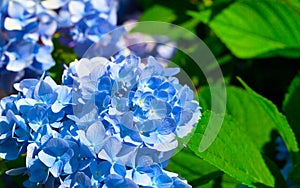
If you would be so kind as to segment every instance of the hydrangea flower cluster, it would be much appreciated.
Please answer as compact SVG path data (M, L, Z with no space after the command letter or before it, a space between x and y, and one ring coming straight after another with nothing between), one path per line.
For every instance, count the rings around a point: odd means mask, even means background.
M57 18L60 35L60 41L65 44L74 49L74 50L79 57L82 57L84 52L94 43L98 43L103 44L105 47L110 41L106 39L101 39L102 35L111 31L116 28L117 20L117 0L64 0L65 4L61 7L53 7L49 6L48 8L54 8L58 14ZM49 0L49 4L54 5Z
M45 0L41 1L31 0L5 0L0 2L0 71L1 75L0 78L1 82L0 89L8 91L12 88L6 88L15 81L22 77L26 74L30 75L35 74L40 75L54 65L55 63L51 55L53 51L53 45L52 40L55 33L65 36L64 38L69 38L73 46L79 47L74 50L80 52L84 51L92 42L98 42L102 34L111 30L116 24L116 2L113 0Z
M132 55L109 59L99 57L72 62L69 68L65 70L62 85L58 85L49 77L23 80L16 88L20 93L15 96L6 97L1 100L0 121L0 157L7 160L13 160L26 153L26 166L8 171L9 175L27 174L30 178L23 184L27 187L40 187L44 185L54 187L175 187L190 187L185 181L180 179L177 174L169 172L164 169L166 163L178 145L178 139L182 138L191 133L201 114L199 104L193 98L193 91L186 86L182 86L174 76L179 70L175 68L166 69L151 56L146 62Z

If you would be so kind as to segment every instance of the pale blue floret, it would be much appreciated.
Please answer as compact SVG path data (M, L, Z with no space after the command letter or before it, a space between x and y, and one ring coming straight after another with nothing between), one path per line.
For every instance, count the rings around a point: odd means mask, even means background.
M74 154L73 150L70 148L68 142L67 142L62 139L57 138L53 138L49 140L38 154L38 157L42 162L44 164L49 168L49 170L55 178L59 177L62 172L65 165L71 159Z

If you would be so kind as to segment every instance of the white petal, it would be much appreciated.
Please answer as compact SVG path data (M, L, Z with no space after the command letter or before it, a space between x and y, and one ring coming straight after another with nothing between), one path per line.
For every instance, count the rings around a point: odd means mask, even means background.
M151 186L151 178L146 174L142 174L138 172L135 172L133 176L133 181L137 184L143 186Z
M57 0L45 0L47 1L42 1L41 3L45 8L50 9L57 9L61 7L69 1Z
M69 10L72 16L71 18L72 22L76 23L77 22L83 17L85 11L85 7L84 3L83 3L79 1L71 1L69 4Z
M18 60L20 61L12 60L10 61L9 62L6 68L7 70L15 72L18 72L22 70L28 66L26 65L28 65L26 61Z
M106 12L110 10L110 8L107 3L106 0L91 0L91 4L93 5L93 9L94 8L100 12Z
M4 27L8 30L22 30L22 22L20 20L7 17L5 20L4 25Z

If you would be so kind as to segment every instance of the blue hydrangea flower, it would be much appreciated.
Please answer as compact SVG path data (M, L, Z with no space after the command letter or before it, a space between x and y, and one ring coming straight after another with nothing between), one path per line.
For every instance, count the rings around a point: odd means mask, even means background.
M0 36L1 40L0 45L0 74L12 75L13 79L4 80L7 78L5 77L0 77L1 83L6 84L9 88L1 87L5 92L12 92L12 84L25 75L25 70L31 70L34 74L40 75L54 65L54 61L52 58L51 54L53 50L52 37L57 27L54 17L54 12L49 11L40 6L38 2L30 0L26 1L11 0L3 3L0 13Z
M186 182L178 178L177 174L164 171L162 162L168 160L173 153L178 144L177 138L183 138L191 132L200 117L200 108L198 104L193 98L193 92L186 86L182 86L174 76L179 69L167 69L158 63L154 58L150 57L147 62L143 62L136 56L121 57L110 60L104 58L84 59L72 63L69 69L65 71L63 78L63 85L58 85L49 77L39 79L25 79L15 86L19 94L3 98L0 103L0 157L9 160L15 159L21 154L26 153L26 167L7 171L9 175L28 174L30 178L23 184L27 187L40 187L44 186L57 187L61 186L70 187L76 186L95 187L190 187Z
M68 143L73 152L74 153L72 158L68 161L66 163L63 169L66 174L73 174L76 172L81 171L89 167L95 158L95 157L91 151L89 150L88 146L80 142L69 140L68 139Z
M114 174L110 174L105 180L105 183L103 187L106 188L120 187L129 188L138 188L138 185L134 183L131 179L125 178L119 175Z
M28 169L30 177L29 180L31 182L39 182L44 183L48 180L49 174L49 168L42 162L38 159L37 159L32 162Z
M86 188L95 187L92 184L92 182L89 176L82 172L78 172L75 174L69 175L68 178L67 176L61 186L64 187L88 187Z
M127 57L120 57L113 62L109 62L105 59L93 58L90 62L86 59L72 63L70 70L65 71L64 79L69 81L64 83L73 83L80 96L79 102L73 101L83 109L87 101L93 100L95 104L94 108L100 116L100 120L107 124L107 130L110 130L110 134L125 142L135 145L137 147L145 147L150 148L156 151L167 152L177 148L177 137L181 138L189 134L199 119L200 113L198 103L193 100L193 92L186 86L180 85L178 81L173 75L177 73L178 69L166 69L150 56L146 65L142 63L140 59L135 56L129 56ZM93 69L89 70L88 68L82 69L83 65L87 65L92 62L101 70L96 73Z
M154 162L149 155L142 155L137 158L137 166L129 170L127 170L126 174L126 178L133 180L137 185L145 187L172 187L176 188L183 187L187 188L191 187L185 181L180 179L176 173L169 172L164 170L161 165Z
M61 111L71 105L71 100L68 95L71 89L64 90L60 89L68 86L57 86L53 80L49 77L39 80L33 79L25 80L20 83L17 89L24 92L16 96L12 96L1 99L0 130L1 134L0 139L0 145L2 157L9 160L17 158L22 153L23 153L29 143L35 142L41 144L43 135L54 135L56 129L60 129L67 111L61 112ZM12 144L9 150L8 147L8 143ZM59 107L57 111L57 103L60 103ZM57 97L62 95L63 92L64 97Z
M114 29L116 25L116 15L117 1L113 0L89 0L85 1L81 0L70 0L63 5L58 11L58 26L62 34L60 40L67 45L73 48L78 56L82 57L84 52L94 43L99 43L101 44L100 40L102 35Z
M58 138L53 138L46 142L46 143L42 148L42 149L38 154L39 160L49 168L49 170L55 178L59 177L62 172L64 167L66 163L70 161L70 160L74 154L73 150L70 147L68 143L62 139Z
M0 18L0 84L2 96L13 91L12 84L18 81L25 76L36 77L40 76L43 72L49 70L55 63L51 54L54 49L52 41L55 33L64 38L70 38L69 46L73 48L78 55L82 56L84 51L95 42L99 42L101 36L115 28L116 22L116 0L105 1L101 0L56 0L52 1L48 0L42 1L28 0L26 1L14 0L1 1ZM115 43L118 38L117 36L113 43ZM33 73L26 74L28 71Z

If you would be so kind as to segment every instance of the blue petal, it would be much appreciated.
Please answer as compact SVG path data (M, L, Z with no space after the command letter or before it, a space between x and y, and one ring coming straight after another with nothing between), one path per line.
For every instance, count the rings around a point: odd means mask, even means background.
M41 80L37 86L36 87L34 92L34 96L36 99L40 99L47 104L53 104L55 101L57 97L57 93L55 93L49 84L42 80Z
M15 102L17 103L15 103L18 110L23 114L27 114L33 107L37 102L36 100L28 98L23 98L25 99L21 99L17 101Z
M161 120L149 120L142 122L138 122L136 123L139 130L140 131L144 133L152 132L156 130L159 125L161 125Z
M180 115L180 119L178 123L178 125L183 125L187 123L191 120L193 116L193 112L192 112L188 110L184 110L182 111L181 111Z
M42 71L47 70L53 66L54 64L55 66L55 62L52 57L51 52L52 54L52 49L47 48L49 47L44 46L40 46L38 49L38 51L35 56L37 62L40 63L41 63L42 67L41 66L42 70ZM48 27L47 29L49 29Z
M119 187L126 188L138 188L138 185L137 185L131 180L115 174L111 174L109 175L108 175L106 179L104 181L105 185L109 188Z
M69 148L60 158L62 162L63 161L64 164L69 161L70 161L70 160L74 154L73 150Z
M110 78L107 76L102 76L104 77L100 78L98 85L98 90L101 91L105 91L110 92L112 87L112 83Z
M100 122L95 122L95 123L91 125L88 129L86 133L86 135L89 141L94 145L94 149L96 153L98 153L103 145L105 140L104 141L105 136L106 138L105 129L102 123Z
M19 148L17 142L13 139L7 139L6 141L0 144L0 157L7 160L13 160L17 158L18 158L19 152Z
M115 174L109 174L104 181L105 185L109 188L113 188L119 185L124 182L124 178L122 176Z
M27 170L27 168L25 167L19 167L21 168L17 168L9 170L5 172L7 175L14 176L24 174Z
M39 160L35 160L34 162L29 168L30 175L29 180L32 182L46 182L47 179L49 174L49 170L47 166L46 166Z
M91 181L89 177L84 173L82 172L78 172L78 174L77 172L73 181L72 179L73 183L72 181L71 187L91 187L92 185L91 186ZM75 184L76 186L73 185Z
M151 105L149 113L149 119L152 120L157 119L161 119L165 117L169 114L170 110L170 108L169 104L166 103L160 100L152 100L151 103Z
M105 144L102 150L99 152L98 157L101 159L107 160L111 162L115 162L117 154L118 154L122 147L122 143L116 138L114 137L110 137L105 143Z
M176 127L176 123L173 118L165 118L162 122L160 126L159 126L157 130L160 133L158 134L166 135L171 133L175 131Z
M96 180L101 181L105 178L104 177L110 173L111 166L112 166L110 162L106 161L105 161L96 160L92 162L90 166L90 170L93 175L93 178Z
M114 173L116 173L124 177L125 177L126 173L126 169L124 165L119 165L121 164L114 163L112 167Z
M55 178L59 177L62 171L63 167L63 161L59 160L55 162L53 166L49 169L51 173Z
M42 150L42 152L41 150L38 154L39 159L47 166L50 167L52 167L56 160L56 157L50 155L46 153Z
M125 178L124 182L121 184L119 185L123 188L139 188L139 187L136 183L129 179Z
M191 188L193 187L189 185L181 180L177 177L174 177L172 178L174 183L173 182L174 188Z
M133 181L139 185L144 186L150 186L152 185L151 178L148 174L140 173L136 171L135 173L134 171L133 178L132 177Z
M21 4L16 1L9 1L8 9L8 13L10 17L14 18L21 19L24 17L24 12L25 12L24 8L26 8L21 5Z
M53 156L61 156L69 149L69 145L68 144L65 140L58 138L52 138L52 139L48 141L45 145L44 151L50 155Z
M164 174L159 176L158 176L156 180L155 181L156 184L158 188L165 188L172 187L173 183L173 180L168 176Z
M22 91L24 91L24 89L28 89L27 90L34 87L38 84L39 80L35 79L25 79L21 81L19 87L21 90Z

